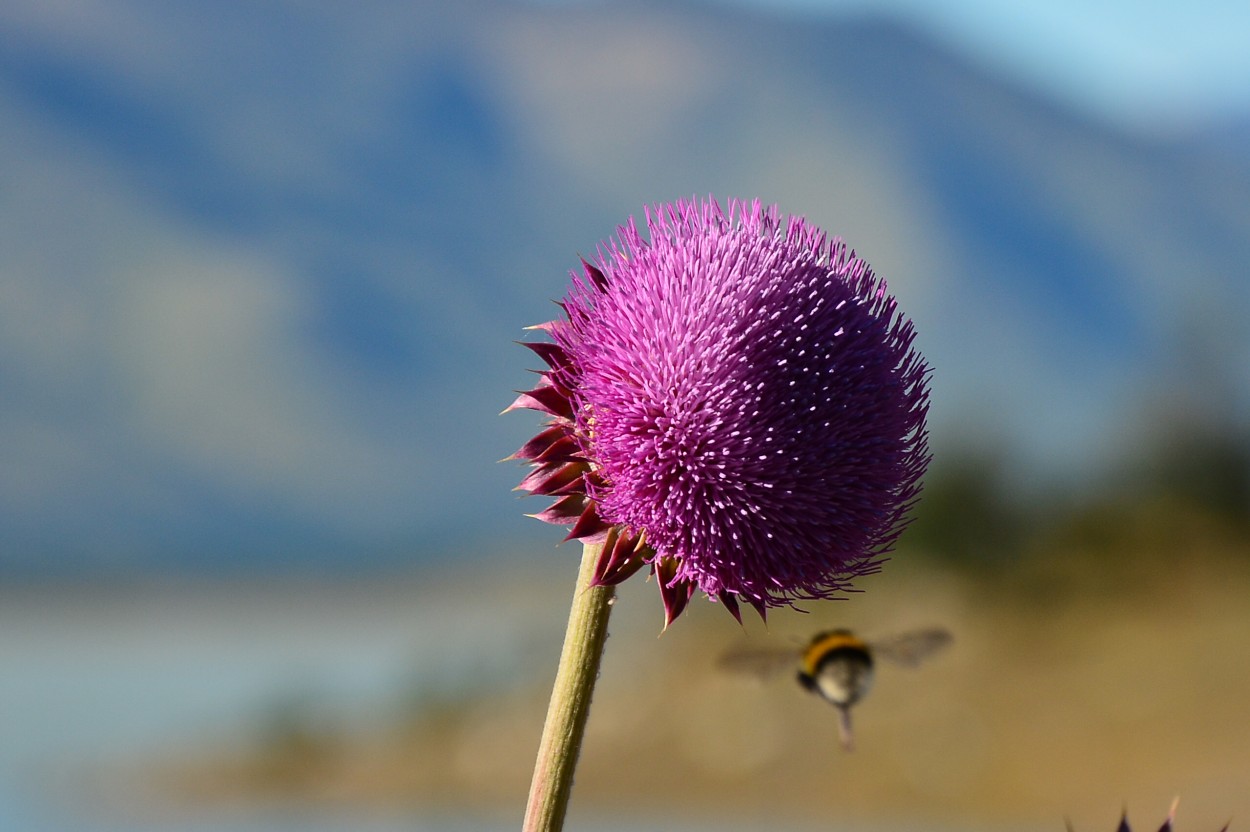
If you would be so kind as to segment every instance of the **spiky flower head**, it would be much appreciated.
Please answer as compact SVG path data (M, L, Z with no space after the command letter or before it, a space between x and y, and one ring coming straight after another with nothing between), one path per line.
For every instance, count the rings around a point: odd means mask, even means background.
M928 368L912 347L914 330L868 265L842 243L796 217L783 219L776 208L731 201L727 212L711 198L659 205L645 211L646 236L631 218L572 279L561 319L538 326L552 341L526 343L547 365L534 389L521 394L510 407L540 410L549 416L543 430L514 455L533 465L518 489L556 499L538 519L572 526L569 537L604 543L595 580L602 585L620 582L646 564L656 577L670 623L698 589L721 602L738 618L740 600L759 611L848 589L853 578L875 571L904 526L929 459L926 429Z

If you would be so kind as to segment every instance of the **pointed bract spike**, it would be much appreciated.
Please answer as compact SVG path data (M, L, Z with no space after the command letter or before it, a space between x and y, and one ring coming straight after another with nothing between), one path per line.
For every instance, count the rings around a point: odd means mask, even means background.
M636 554L633 540L630 536L622 534L619 527L612 527L610 531L597 564L593 582L598 585L614 585L622 582L634 574L644 565L644 561Z
M611 527L607 527L607 528L587 535L579 539L585 544L602 544L606 538Z
M561 493L568 493L567 489L572 485L576 486L580 482L583 465L579 463L570 463L562 466L551 466L545 465L536 469L524 478L516 489L526 491L535 495L555 496Z
M676 563L671 558L665 557L657 557L652 561L650 573L662 587L672 581L676 574Z
M550 496L580 495L585 493L585 486L583 474L585 467L583 463L577 462L570 465L578 470L578 475L568 480L550 493Z
M1173 801L1171 805L1166 819L1163 825L1160 827L1159 832L1172 832L1172 822L1179 804L1179 795Z
M565 540L584 539L606 532L610 526L600 518L592 501L585 499L583 510L573 522L573 526Z
M634 557L606 563L602 576L595 579L595 585L615 585L623 582L638 572L645 564L644 560Z
M719 600L725 608L735 619L741 625L743 624L740 607L736 599L733 594L726 592L721 592L718 596Z
M567 437L567 430L562 426L556 425L544 429L529 440L519 449L506 459L536 460L555 444Z
M606 292L608 289L608 280L602 271L589 263L582 257L582 262L586 276L600 292Z
M604 576L609 572L611 562L619 539L619 527L610 527L596 561L594 574L591 581L591 585L605 585Z
M677 619L687 606L694 592L694 584L683 582L677 586L667 589L661 588L661 594L665 609L665 630Z
M550 414L554 415L538 404L528 391L518 391L518 396L505 409L501 411L501 415L509 413L516 410L523 409L541 410Z
M549 477L555 474L564 466L552 464L533 465L514 489L515 490L533 492L534 487L538 486Z
M691 581L676 580L677 562L670 558L662 558L653 561L652 566L657 582L665 610L665 630L683 612L694 592L695 586Z
M518 397L504 412L522 408L536 410L558 417L569 418L573 416L572 405L565 394L554 387L547 385L543 385L528 391L521 392Z
M568 359L567 354L563 348L557 344L545 342L516 341L514 342L531 350L550 367L554 369L567 363Z
M559 499L544 511L528 515L544 522L559 525L570 525L575 523L585 510L587 501L584 495L572 494Z
M576 462L583 462L583 457L581 449L577 443L566 431L562 431L563 435L549 445L537 455L531 458L533 462L538 464Z

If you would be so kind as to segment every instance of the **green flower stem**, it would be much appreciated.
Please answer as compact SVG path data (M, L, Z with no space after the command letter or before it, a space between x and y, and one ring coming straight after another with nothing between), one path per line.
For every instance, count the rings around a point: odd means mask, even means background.
M615 591L613 586L591 586L595 565L602 548L600 544L584 544L582 560L561 656L534 771L524 825L524 832L557 832L562 829L572 788L573 776L583 737L593 692L607 635L607 626Z

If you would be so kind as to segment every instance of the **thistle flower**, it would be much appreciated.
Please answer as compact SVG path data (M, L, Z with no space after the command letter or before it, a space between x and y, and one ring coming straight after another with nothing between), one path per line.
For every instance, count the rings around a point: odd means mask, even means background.
M572 279L560 319L536 326L552 340L525 344L547 365L535 388L521 394L510 407L539 410L549 417L540 432L514 455L533 466L517 489L556 500L535 518L572 527L567 538L603 543L593 582L612 586L647 566L656 578L670 624L697 590L724 604L737 619L743 601L763 616L769 608L846 591L854 578L876 571L905 525L929 459L926 428L928 367L912 347L914 330L868 265L842 243L796 217L783 219L776 208L731 201L727 212L712 199L659 205L645 211L646 237L631 218Z

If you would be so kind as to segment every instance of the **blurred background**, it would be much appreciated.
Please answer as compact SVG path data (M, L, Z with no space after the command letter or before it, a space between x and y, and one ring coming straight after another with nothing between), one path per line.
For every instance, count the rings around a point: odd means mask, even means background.
M1250 819L1250 153L1250 7L1238 3L789 0L402 3L8 0L0 19L0 831L514 829L520 817L579 554L511 492L522 469L498 463L536 430L533 414L497 415L530 378L523 327L553 318L571 266L646 204L699 195L758 198L842 236L889 282L933 367L932 470L918 516L891 563L852 598L737 626L716 606L699 602L662 639L656 589L635 578L621 593L569 822L578 829L974 829L1112 829L1125 805L1136 824L1156 826L1179 793L1181 830ZM763 685L716 674L715 656L738 643L797 645L822 626L855 626L870 636L935 623L955 631L955 646L911 677L887 668L858 714L859 750L838 751L833 712L786 679Z

